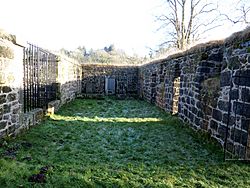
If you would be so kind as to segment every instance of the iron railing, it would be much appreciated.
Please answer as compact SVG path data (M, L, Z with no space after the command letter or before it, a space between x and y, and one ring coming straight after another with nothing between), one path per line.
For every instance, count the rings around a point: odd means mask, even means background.
M24 82L23 80L24 86L24 112L27 112L33 109L37 108L41 108L46 109L48 102L56 99L57 87L56 81L57 75L57 59L55 55L32 44L28 43L24 50L23 60L24 76Z

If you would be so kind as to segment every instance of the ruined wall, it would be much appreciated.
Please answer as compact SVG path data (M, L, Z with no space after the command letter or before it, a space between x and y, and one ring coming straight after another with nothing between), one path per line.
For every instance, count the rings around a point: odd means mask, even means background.
M105 83L107 82L107 78L110 78L115 79L115 92L114 94L119 97L123 98L127 96L137 96L138 90L138 68L133 66L119 66L105 65L95 64L91 64L89 65L83 65L82 68L82 93L86 95L105 95L105 86L106 88Z
M10 135L14 134L16 129L20 128L20 122L22 118L21 115L21 103L22 79L22 62L21 64L23 58L22 53L22 48L14 43L16 43L15 37L11 35L7 34L0 30L0 138L4 136Z
M239 154L242 158L246 158L245 153L250 159L250 137L249 135L250 105L250 29L238 33L224 41L217 41L202 45L197 46L185 52L168 57L168 58L152 62L143 66L139 70L139 81L140 89L139 96L167 111L174 114L178 111L178 116L194 128L203 130L210 133L221 145L224 145L225 139L228 136L227 148L234 154ZM227 123L229 127L228 135L226 136Z

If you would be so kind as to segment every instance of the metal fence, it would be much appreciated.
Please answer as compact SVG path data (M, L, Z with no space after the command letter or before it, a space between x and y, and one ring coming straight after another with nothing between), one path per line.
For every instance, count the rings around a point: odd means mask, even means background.
M55 55L32 44L28 43L27 47L24 48L23 64L24 72L24 112L27 112L33 109L37 108L41 108L46 109L48 102L56 99L57 89L56 79L57 77L57 67L58 65L56 55Z

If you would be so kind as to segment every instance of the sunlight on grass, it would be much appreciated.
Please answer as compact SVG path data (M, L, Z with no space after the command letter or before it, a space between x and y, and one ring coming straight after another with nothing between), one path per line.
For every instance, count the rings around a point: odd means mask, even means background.
M74 121L91 122L121 122L125 123L142 122L140 123L147 122L161 122L164 120L161 118L148 118L150 117L144 118L135 118L111 117L110 118L98 117L96 116L92 118L88 117L72 116L70 116L54 115L56 114L50 116L51 119L57 121Z

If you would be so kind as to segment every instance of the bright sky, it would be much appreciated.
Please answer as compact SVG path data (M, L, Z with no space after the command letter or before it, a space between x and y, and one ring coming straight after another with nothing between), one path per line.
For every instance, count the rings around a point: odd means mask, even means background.
M55 50L59 49L63 47L67 49L72 50L83 44L88 49L101 49L113 43L118 48L122 49L131 54L136 53L142 55L147 55L148 51L147 47L154 47L161 42L162 36L156 32L157 27L154 21L154 15L158 8L162 3L162 0L76 0L0 0L1 5L0 18L0 27L23 39L48 49ZM230 28L220 36L225 37L233 30ZM219 2L228 2L234 0L222 0Z

